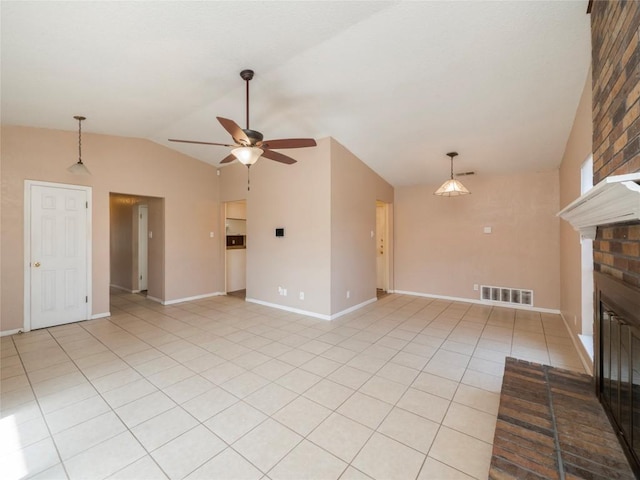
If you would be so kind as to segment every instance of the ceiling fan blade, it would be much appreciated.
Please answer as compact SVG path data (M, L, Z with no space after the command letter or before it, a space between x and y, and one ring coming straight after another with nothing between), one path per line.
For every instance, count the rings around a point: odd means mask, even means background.
M196 141L188 140L172 139L168 139L169 141L174 142L186 143L193 144L211 145L220 146L231 147L235 147L238 145L233 145L227 144L208 142Z
M291 138L289 139L280 139L263 141L261 146L271 149L281 149L296 148L313 147L317 146L316 141L311 138Z
M237 143L245 144L247 145L252 144L250 140L243 130L232 120L221 117L216 117L225 130L230 134Z
M229 163L237 159L236 158L233 154L232 154L230 154L224 158L220 163L221 164Z
M272 151L273 150L264 149L262 156L271 160L286 164L292 164L298 162L292 158L278 152Z

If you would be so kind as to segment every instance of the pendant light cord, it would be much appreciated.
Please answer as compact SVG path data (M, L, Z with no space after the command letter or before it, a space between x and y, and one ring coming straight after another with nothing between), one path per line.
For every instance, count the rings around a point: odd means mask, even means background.
M78 143L79 149L79 158L78 163L82 164L81 153L81 123L83 121L79 119L79 139Z

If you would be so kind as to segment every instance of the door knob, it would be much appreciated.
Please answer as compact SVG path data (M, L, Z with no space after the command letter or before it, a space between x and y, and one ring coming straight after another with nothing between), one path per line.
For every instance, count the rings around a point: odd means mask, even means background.
M41 263L40 265L40 262L35 262L34 265L35 268L40 267Z

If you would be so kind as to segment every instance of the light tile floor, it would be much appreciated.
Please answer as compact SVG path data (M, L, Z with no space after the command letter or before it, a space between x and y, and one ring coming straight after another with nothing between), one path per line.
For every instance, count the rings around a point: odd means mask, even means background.
M2 478L75 479L323 479L487 479L504 362L507 355L580 371L584 371L560 316L400 295L391 295L331 323L222 296L166 307L137 295L113 293L110 317L1 338L1 369L0 470Z

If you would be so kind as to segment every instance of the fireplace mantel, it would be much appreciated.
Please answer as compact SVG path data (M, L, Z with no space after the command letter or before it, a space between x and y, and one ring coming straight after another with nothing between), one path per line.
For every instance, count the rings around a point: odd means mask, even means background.
M640 220L640 173L607 177L587 192L565 207L557 215L567 221L586 238L595 239L597 226Z

